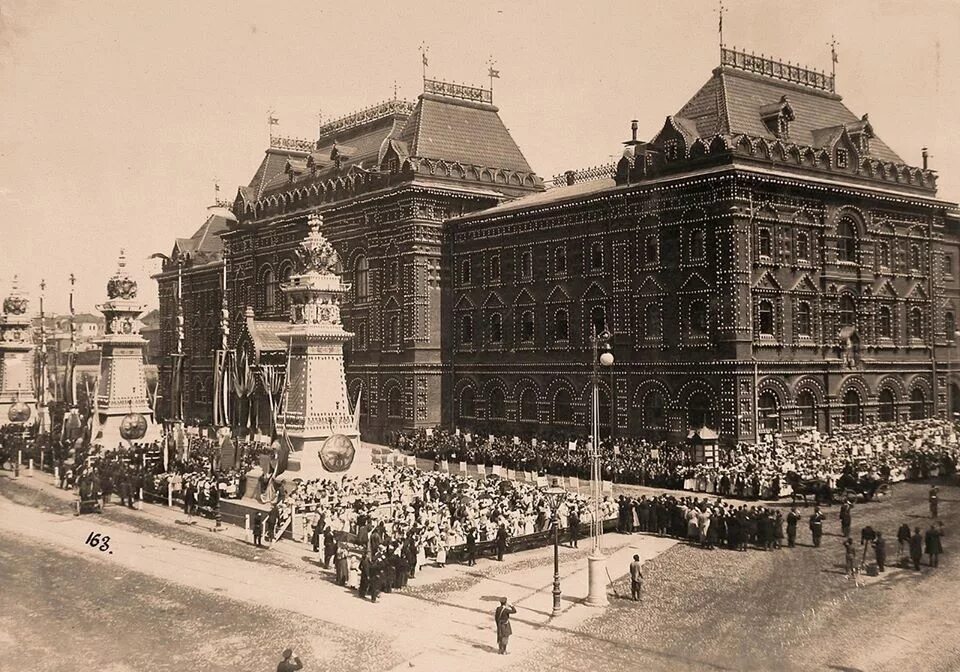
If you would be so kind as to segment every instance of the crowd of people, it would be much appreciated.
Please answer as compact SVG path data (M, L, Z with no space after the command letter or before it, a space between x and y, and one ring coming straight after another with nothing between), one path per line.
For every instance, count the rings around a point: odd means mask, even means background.
M600 448L603 478L614 482L700 492L744 499L772 499L791 494L787 476L792 472L804 479L822 479L833 484L847 471L891 481L955 473L960 452L955 425L932 419L894 425L878 425L844 428L826 437L812 430L788 442L775 435L759 443L739 443L731 447L717 446L713 460L697 460L694 446L687 444L654 443L638 437L618 437L614 442L602 441ZM581 436L554 441L502 436L484 436L434 429L399 435L394 447L423 458L486 465L499 465L518 470L590 478L592 454L588 441Z

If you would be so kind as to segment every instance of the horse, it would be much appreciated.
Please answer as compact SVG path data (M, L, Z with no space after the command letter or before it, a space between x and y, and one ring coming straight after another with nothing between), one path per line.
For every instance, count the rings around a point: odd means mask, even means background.
M785 479L792 489L792 500L795 505L798 496L803 498L804 507L808 505L807 496L813 495L816 504L823 502L828 504L832 504L832 493L829 485L824 479L802 479L798 473L794 471L789 471L786 475Z

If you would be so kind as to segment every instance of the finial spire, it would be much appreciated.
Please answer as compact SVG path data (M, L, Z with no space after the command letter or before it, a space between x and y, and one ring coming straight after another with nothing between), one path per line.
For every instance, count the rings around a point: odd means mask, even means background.
M831 50L832 75L835 80L836 74L836 65L838 61L837 47L839 43L838 43L833 35L831 37L831 43L829 43Z
M500 79L500 71L494 68L496 62L491 54L488 60L488 74L490 81L490 85L491 99L492 101L493 87L493 79Z
M422 65L423 79L426 80L426 72L428 64L428 60L429 46L425 42L421 42L419 49L422 59Z
M719 19L718 25L719 41L719 47L722 49L724 45L723 34L723 18L724 14L727 10L723 4L723 0L719 0L718 7L717 11Z

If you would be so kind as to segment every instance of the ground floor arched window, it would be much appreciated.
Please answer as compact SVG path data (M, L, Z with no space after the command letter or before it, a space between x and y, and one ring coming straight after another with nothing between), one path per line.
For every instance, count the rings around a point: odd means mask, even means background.
M767 391L758 396L758 420L760 428L764 430L776 432L780 430L780 422L779 403L775 394L769 391Z
M911 393L910 402L910 416L911 420L925 419L926 415L926 399L923 390L919 388L915 388Z
M854 390L849 390L844 394L843 401L843 424L851 425L862 424L862 408L861 399L858 393Z
M889 389L882 389L878 397L879 405L878 413L880 422L893 422L896 418L895 408L896 404L894 393Z

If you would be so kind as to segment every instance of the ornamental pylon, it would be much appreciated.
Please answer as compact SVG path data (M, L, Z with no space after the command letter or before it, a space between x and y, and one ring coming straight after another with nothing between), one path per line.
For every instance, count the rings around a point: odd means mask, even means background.
M96 342L101 348L100 370L94 408L94 426L92 442L109 451L135 443L145 443L160 439L161 432L149 403L143 361L143 352L147 342L140 334L142 324L139 319L143 307L137 300L137 284L128 273L122 249L117 271L107 284L108 301L97 307L105 316L105 335Z
M27 314L28 300L20 291L15 276L11 294L4 299L2 314L0 318L0 426L12 423L31 424L37 420L37 400L34 379L34 348L31 321Z
M302 270L281 287L290 302L290 327L277 335L288 345L287 380L283 411L278 418L278 429L287 433L293 447L288 466L289 477L306 479L339 477L345 475L364 477L373 472L371 451L361 444L356 414L352 413L346 384L343 359L343 344L354 336L343 329L340 316L340 303L350 288L342 282L337 272L340 257L321 231L322 220L319 214L312 214L309 219L309 231L298 252Z

